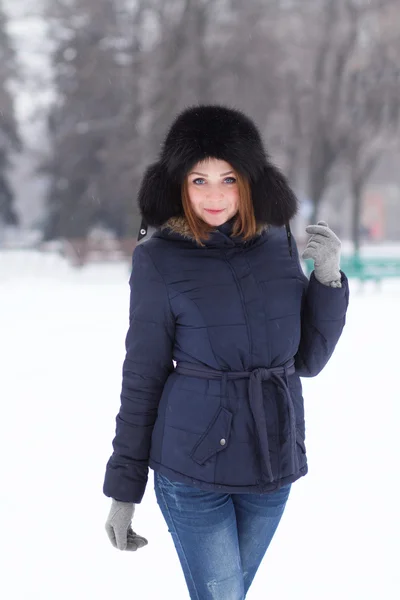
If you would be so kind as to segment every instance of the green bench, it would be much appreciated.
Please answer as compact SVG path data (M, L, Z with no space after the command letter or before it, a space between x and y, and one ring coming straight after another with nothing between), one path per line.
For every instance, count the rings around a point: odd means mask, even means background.
M378 283L383 279L388 278L400 278L400 258L366 257L362 257L356 253L355 254L342 256L340 266L341 270L346 274L348 278L356 278L362 281L372 280ZM312 259L304 260L306 271L309 277L314 267Z

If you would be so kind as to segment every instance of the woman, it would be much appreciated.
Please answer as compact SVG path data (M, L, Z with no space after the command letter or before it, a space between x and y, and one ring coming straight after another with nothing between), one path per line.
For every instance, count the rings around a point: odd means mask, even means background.
M244 599L284 511L292 483L307 473L304 412L300 377L316 376L327 363L342 333L348 302L348 281L339 269L340 241L324 222L306 229L312 235L303 257L313 258L315 268L309 281L301 270L296 245L290 234L289 220L296 214L297 202L283 175L269 162L256 126L240 111L220 106L198 106L184 110L173 123L162 148L160 160L147 169L139 193L139 206L145 222L158 228L151 239L139 245L134 252L131 280L130 324L126 340L121 399L112 454L106 469L104 493L113 499L106 527L113 544L121 550L135 550L148 542L130 528L135 505L141 502L146 487L149 465L154 471L155 495L176 547L191 598Z

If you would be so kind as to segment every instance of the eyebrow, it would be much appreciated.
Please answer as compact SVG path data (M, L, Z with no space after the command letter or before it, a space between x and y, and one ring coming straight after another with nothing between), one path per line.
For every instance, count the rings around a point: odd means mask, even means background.
M206 174L194 171L193 171L189 174L196 174L207 177L208 175ZM224 176L234 172L231 169L230 171L220 174L220 176Z

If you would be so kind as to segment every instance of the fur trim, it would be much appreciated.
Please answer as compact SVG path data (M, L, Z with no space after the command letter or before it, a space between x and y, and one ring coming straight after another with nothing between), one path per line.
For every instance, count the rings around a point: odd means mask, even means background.
M176 233L187 239L192 241L196 241L191 230L188 222L185 216L180 216L178 217L172 217L166 222L161 226L161 230L165 229L169 229L171 232ZM256 235L261 235L263 231L269 230L269 225L260 223L257 227Z
M184 216L181 195L181 184L185 176L196 163L210 157L225 160L237 171L249 179L255 215L257 222L279 226L286 224L294 217L298 209L298 202L285 177L270 161L264 149L259 131L251 120L239 110L216 105L202 105L189 108L178 115L171 127L163 144L159 160L146 169L139 191L138 200L141 215L150 226L159 227L172 217Z
M172 217L166 222L161 226L161 230L165 229L169 229L171 232L176 233L187 239L192 241L196 241L192 233L187 220L184 216L179 216L177 217Z

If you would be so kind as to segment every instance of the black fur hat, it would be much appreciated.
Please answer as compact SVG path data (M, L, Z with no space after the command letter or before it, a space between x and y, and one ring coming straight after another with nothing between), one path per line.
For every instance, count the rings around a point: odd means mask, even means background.
M253 122L239 110L218 105L198 105L186 109L177 116L168 133L162 146L159 161L149 166L145 173L139 190L138 201L143 222L155 227L163 225L169 218L184 215L181 197L181 185L185 176L196 163L210 157L224 160L240 173L249 179L256 222L279 226L287 225L297 212L298 202L285 177L270 161L263 145L259 131Z

